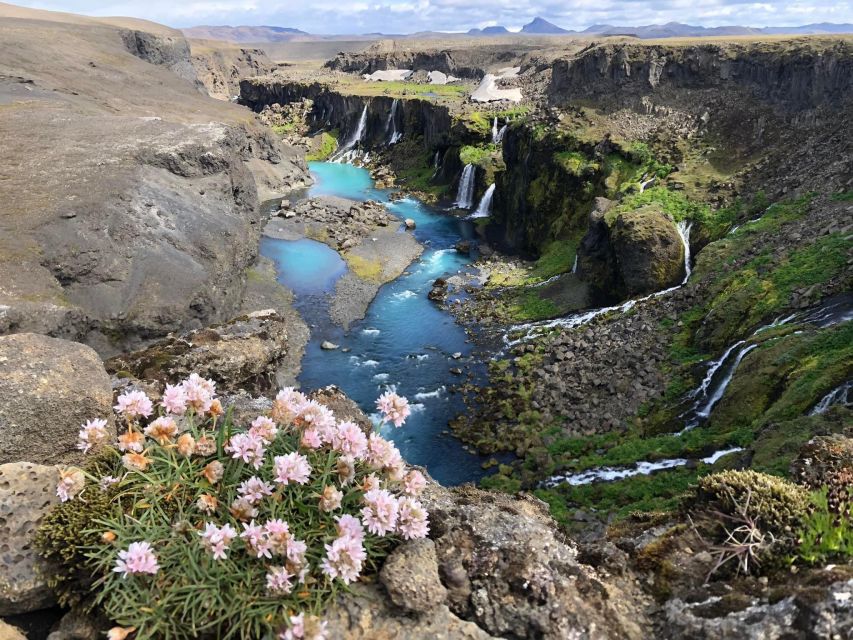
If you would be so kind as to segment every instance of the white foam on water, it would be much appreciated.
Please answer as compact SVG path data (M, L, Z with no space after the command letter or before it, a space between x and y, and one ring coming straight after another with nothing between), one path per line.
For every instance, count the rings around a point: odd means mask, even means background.
M442 394L446 391L446 386L442 386L437 389L433 391L429 392L419 392L413 395L413 399L420 401L435 398L440 398Z
M371 328L367 328L362 330L362 334L374 336L380 334L380 330L379 329Z

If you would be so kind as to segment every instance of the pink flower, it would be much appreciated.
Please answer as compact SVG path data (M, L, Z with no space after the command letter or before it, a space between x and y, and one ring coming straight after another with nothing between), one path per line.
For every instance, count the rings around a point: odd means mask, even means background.
M266 576L266 581L267 591L275 595L285 595L291 592L293 585L291 581L292 575L288 573L285 567L275 566L270 568Z
M349 536L343 535L334 540L332 544L325 544L326 555L321 564L321 570L332 579L339 578L347 584L358 579L362 569L362 565L367 556L361 540L356 539Z
M327 622L321 620L315 616L304 617L304 613L290 617L289 621L290 627L279 634L279 640L327 640L326 632Z
M255 475L241 483L238 489L238 494L253 505L259 502L265 497L272 494L273 486Z
M349 421L339 423L334 434L332 445L335 450L347 455L349 455L356 459L362 459L367 451L367 437L360 427L353 422Z
M305 554L307 550L307 545L304 541L293 538L288 538L286 546L286 553L287 559L295 565L300 566L305 563Z
M226 452L231 454L233 459L241 459L244 463L251 464L256 470L262 466L265 453L265 448L264 441L248 433L240 433L234 435L230 438L228 444L223 448Z
M264 526L264 531L269 541L270 547L273 553L280 555L286 554L289 540L291 539L289 531L289 527L288 523L280 519L271 519Z
M248 433L254 437L259 438L267 444L270 444L274 439L278 432L278 429L274 421L268 417L264 416L259 416L252 422Z
M295 423L302 428L314 427L322 434L327 429L335 426L335 420L334 415L328 408L314 400L308 400L299 407L299 411L295 419Z
M127 550L120 551L113 571L122 574L123 579L132 574L156 574L159 568L158 562L150 544L147 541L131 543Z
M319 449L323 443L323 439L319 431L314 428L306 428L302 433L300 442L301 446L310 449Z
M292 452L283 456L275 456L274 463L275 481L286 486L291 482L298 484L307 484L312 469L306 457L295 452Z
M72 499L81 492L82 492L85 486L85 475L81 469L75 467L71 467L60 471L60 480L55 491L61 502L66 502Z
M407 399L398 395L392 391L387 391L378 398L376 402L376 406L383 415L382 422L389 422L393 423L395 427L400 427L404 424L407 417L412 413Z
M247 521L257 516L258 515L258 511L251 502L244 498L236 498L231 504L229 508L229 512L236 520Z
M162 446L168 443L177 433L177 426L173 418L164 416L158 418L150 423L144 430L144 434L158 442Z
M215 383L211 380L202 378L197 374L193 373L181 385L185 394L187 406L193 409L200 414L207 413L211 408L215 394Z
M335 488L332 484L325 486L320 498L319 505L321 511L328 512L333 511L340 508L343 497L343 493Z
M237 536L237 532L228 523L218 528L212 521L205 524L205 530L199 533L202 537L202 543L205 548L213 554L214 560L225 559L227 556L226 552L230 547L231 541Z
M107 428L107 420L102 419L88 420L81 428L78 435L78 439L77 448L86 454L91 450L102 446L108 444L110 437Z
M401 497L398 502L399 507L398 512L397 530L404 539L409 540L417 538L425 538L429 530L428 521L428 514L419 501L409 497Z
M274 401L271 413L272 419L281 424L288 425L292 423L299 411L299 409L307 400L304 394L295 390L290 386L279 391Z
M355 516L349 514L345 514L335 518L337 522L337 529L339 536L347 536L360 541L364 539L364 528L360 520Z
M411 496L416 496L420 494L426 486L426 479L420 471L416 470L411 470L405 477L403 481L404 485L404 491Z
M362 517L368 531L376 535L381 536L394 531L397 522L398 512L398 502L389 491L381 489L374 489L364 494L364 501L365 505L362 510Z
M145 439L142 433L138 431L127 431L126 433L122 434L118 437L118 447L121 452L132 452L139 453L143 452Z
M120 482L120 479L110 475L106 475L101 478L99 482L99 488L103 491L108 491L111 486Z
M147 417L151 415L153 408L151 401L143 391L128 391L117 398L117 405L113 408L128 419L133 419L137 417Z
M375 469L380 469L394 466L402 462L402 458L394 444L375 433L371 433L368 440L368 448L366 456L366 460L371 467Z
M162 397L161 404L168 413L175 415L184 415L187 408L187 395L182 385L171 385L167 384Z
M268 539L265 528L256 524L253 519L250 524L243 523L244 531L239 535L245 542L250 551L256 554L258 558L264 557L271 558L271 545Z

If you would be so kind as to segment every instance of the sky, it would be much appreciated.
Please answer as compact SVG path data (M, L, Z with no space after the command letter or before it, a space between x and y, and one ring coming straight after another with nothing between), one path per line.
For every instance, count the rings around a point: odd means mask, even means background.
M134 16L177 27L201 25L268 25L297 28L315 34L408 33L427 30L459 31L501 24L514 31L538 15L564 28L581 30L593 24L633 26L674 21L703 26L740 25L759 27L800 25L818 22L853 23L853 0L804 0L753 2L746 0L374 0L210 0L6 0L23 6L100 16Z

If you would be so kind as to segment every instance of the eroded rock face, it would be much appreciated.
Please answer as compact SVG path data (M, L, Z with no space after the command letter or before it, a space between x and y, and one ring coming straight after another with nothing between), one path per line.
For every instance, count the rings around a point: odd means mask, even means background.
M72 462L81 459L82 453L76 449L77 436L81 425L88 420L98 418L109 419L111 429L115 432L112 422L112 394L109 377L96 353L90 348L81 344L35 334L18 334L0 337L0 463L24 461L44 463Z
M273 310L249 313L228 322L178 336L171 336L143 350L113 358L107 362L108 371L122 375L129 374L139 379L174 384L194 373L215 380L220 394L242 389L258 395L278 387L277 373L288 351L287 323L284 318Z
M419 613L425 613L444 603L448 593L440 580L435 545L429 538L406 542L392 552L386 560L380 574L380 578L394 604L408 611Z
M38 610L52 605L55 599L39 572L40 559L33 546L33 538L40 521L57 501L56 486L59 477L56 467L21 462L0 465L0 535L3 541L0 547L0 615L9 615Z

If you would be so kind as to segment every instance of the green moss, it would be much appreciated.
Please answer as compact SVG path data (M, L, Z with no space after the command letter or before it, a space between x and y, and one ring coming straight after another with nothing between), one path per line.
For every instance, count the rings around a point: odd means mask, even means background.
M373 260L367 259L353 253L349 252L343 255L344 258L352 272L361 279L374 282L382 282L382 276L383 266L380 260Z
M599 164L588 158L582 153L578 151L561 151L554 154L554 161L561 166L565 170L573 175L580 176L594 172L599 169Z
M670 190L663 186L653 186L642 192L629 195L618 205L612 208L607 214L607 220L612 221L621 213L634 210L649 205L657 205L662 211L670 216L677 222L684 220L695 220L700 221L708 219L712 214L710 207L706 204L689 200L682 192Z
M479 146L474 146L468 145L461 148L459 154L460 161L464 164L483 165L489 162L494 154L498 152L497 145L491 144Z
M338 131L335 130L331 132L323 132L319 134L319 143L314 151L306 155L306 160L310 162L315 161L324 161L333 154L337 147Z
M284 135L288 133L296 131L296 123L289 122L284 124L278 125L274 125L270 128L278 135Z

